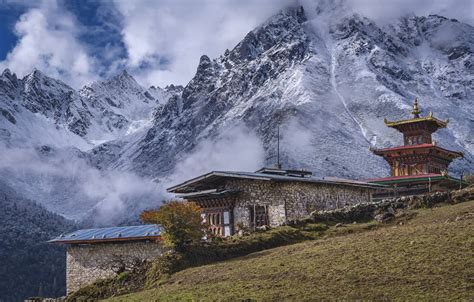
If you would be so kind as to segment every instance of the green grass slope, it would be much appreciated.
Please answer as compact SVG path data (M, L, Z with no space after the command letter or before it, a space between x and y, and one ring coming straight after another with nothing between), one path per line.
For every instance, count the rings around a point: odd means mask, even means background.
M300 243L259 252L243 257L215 264L187 269L172 275L156 288L111 299L110 301L163 301L202 300L206 301L239 300L295 300L299 301L310 300L423 300L427 301L438 300L474 300L474 201L454 205L413 211L416 215L412 219L372 230Z

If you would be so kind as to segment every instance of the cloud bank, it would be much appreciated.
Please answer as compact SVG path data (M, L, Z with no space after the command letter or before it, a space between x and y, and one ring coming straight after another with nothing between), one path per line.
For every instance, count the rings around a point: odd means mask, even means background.
M94 60L88 53L86 48L79 39L80 28L73 14L63 9L54 1L42 1L39 6L29 9L25 14L21 15L14 28L15 34L19 37L16 45L8 54L5 60L0 63L0 69L8 68L21 76L30 73L34 68L38 68L50 76L61 79L67 83L77 87L97 78L93 65L95 64Z
M171 0L154 1L148 0L123 1L117 0L91 5L91 1L84 1L79 5L71 5L64 1L44 0L38 3L19 1L23 6L31 5L15 24L14 31L18 38L17 44L11 50L4 61L0 63L0 68L10 68L22 77L36 66L50 76L56 77L77 88L92 80L108 77L125 67L145 86L154 85L164 86L168 84L186 84L194 75L200 56L206 54L213 58L234 47L249 31L280 10L290 5L303 5L307 10L311 10L320 2L335 2L327 0L186 0L175 1ZM474 2L470 0L447 1L443 0L339 0L352 10L379 22L388 22L403 15L412 14L418 15L439 14L451 18L456 18L463 22L474 24ZM84 23L88 19L96 19L93 25ZM89 16L82 16L90 10L95 11ZM18 1L6 1L11 5ZM77 11L80 6L88 8Z
M155 1L146 0L130 1L124 1L116 0L115 4L123 17L123 27L122 32L123 40L127 50L128 58L127 66L135 71L140 81L149 84L153 83L163 85L174 83L179 84L186 84L194 74L201 55L206 54L211 57L216 57L224 52L228 48L232 48L252 29L292 1L288 0L261 0L257 1L239 0L217 1L213 0L191 1L175 1L171 0Z
M27 198L43 205L49 210L78 221L85 219L92 225L111 225L123 222L131 216L137 220L139 211L149 207L158 207L164 199L164 191L149 179L142 178L132 173L116 171L102 171L89 164L86 158L78 151L72 148L58 149L43 147L39 149L31 148L10 148L0 143L0 177L11 187Z
M186 155L182 161L179 161L171 177L165 181L168 187L189 179L211 171L254 171L263 166L265 158L265 153L262 141L255 133L242 124L230 125L213 139L206 139L201 141L196 147L191 154Z
M264 161L264 152L263 145L258 136L243 125L235 125L226 129L214 138L201 141L197 147L180 162L171 176L158 183L130 172L111 170L100 170L90 164L84 154L73 148L55 148L44 146L36 148L29 147L19 148L8 147L0 142L0 177L11 187L27 198L43 205L49 210L75 220L84 221L89 225L100 226L127 223L137 223L139 213L147 208L158 208L163 201L174 197L165 191L169 187L196 176L215 170L251 171L260 168Z

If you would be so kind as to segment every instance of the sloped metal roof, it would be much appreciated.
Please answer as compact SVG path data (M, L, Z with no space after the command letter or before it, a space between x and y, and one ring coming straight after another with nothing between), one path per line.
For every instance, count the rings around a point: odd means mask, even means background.
M159 238L162 230L160 226L153 224L147 225L130 226L87 229L78 230L67 234L63 234L49 241L51 243L97 243L102 242L125 241L146 240Z
M175 193L186 193L195 192L196 187L202 184L213 182L219 179L231 178L248 179L269 181L292 182L301 182L325 184L353 186L376 189L385 187L384 186L372 183L369 183L362 181L351 180L331 177L322 177L306 176L302 177L298 176L282 175L272 174L268 173L250 172L222 171L214 171L189 180L174 186L167 189L168 192Z

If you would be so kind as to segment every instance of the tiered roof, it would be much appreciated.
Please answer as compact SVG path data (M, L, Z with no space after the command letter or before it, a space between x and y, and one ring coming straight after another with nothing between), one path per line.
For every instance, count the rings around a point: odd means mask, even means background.
M396 129L402 132L404 129L405 125L410 124L419 124L424 123L426 124L435 131L439 128L446 128L449 122L448 118L444 121L438 119L434 117L432 112L429 112L428 116L424 117L420 117L421 111L419 108L417 99L416 98L414 104L412 113L414 116L413 118L409 119L394 121L393 122L386 119L384 119L385 124L389 127Z
M372 150L375 154L380 155L391 153L398 151L407 150L429 149L434 149L442 152L449 155L454 158L461 157L463 157L463 152L454 151L442 148L434 144L418 144L416 145L407 145L387 148Z

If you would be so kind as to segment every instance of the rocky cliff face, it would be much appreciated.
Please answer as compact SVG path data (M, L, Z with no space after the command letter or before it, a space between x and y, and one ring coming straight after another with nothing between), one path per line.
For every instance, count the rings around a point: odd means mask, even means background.
M386 164L370 152L368 148L401 144L401 135L383 124L384 117L391 120L409 118L413 100L417 96L426 115L430 110L439 118L450 118L450 126L434 136L444 147L465 151L466 158L453 164L453 171L473 168L473 109L473 61L472 54L474 29L469 25L439 16L418 17L409 15L392 24L381 26L368 19L345 10L344 6L336 5L319 6L314 12L296 8L284 10L251 32L232 50L215 59L202 56L195 76L184 89L182 94L174 97L156 113L153 125L144 136L128 145L126 156L113 150L123 148L112 142L95 155L106 166L133 170L144 175L159 177L172 173L176 163L190 155L202 139L211 139L230 124L241 120L260 137L265 148L267 165L274 163L277 123L282 125L282 154L284 166L314 170L317 174L362 178L386 175L388 171ZM102 158L102 152L108 156Z
M152 199L156 203L156 198L149 197L150 191L148 181L137 178L132 174L109 171L100 171L94 166L93 153L86 152L102 142L133 136L151 127L154 112L163 106L169 97L181 92L182 88L173 86L163 89L157 87L143 88L125 71L107 81L93 83L77 91L60 81L48 77L37 70L21 79L6 69L0 77L0 178L8 185L28 198L39 202L49 210L72 219L81 220L87 216L89 224L108 224L132 220L129 216L122 220L121 214L111 220L106 219L111 213L101 214L100 205L108 202L113 204L111 212L119 213L124 200L143 201L132 205L137 213L144 207L149 206ZM129 188L118 182L136 182ZM87 215L102 216L99 220L91 218Z
M125 71L111 79L107 81L93 83L84 87L80 91L76 91L61 81L51 78L36 70L22 79L18 78L7 69L0 75L0 111L4 119L0 120L0 131L4 142L12 143L17 146L34 145L73 146L82 149L88 149L102 142L119 138L137 131L150 120L153 115L153 111L166 101L172 94L160 88L154 87L146 89L141 86Z
M474 30L472 26L439 16L408 16L383 26L348 10L341 3L328 3L309 9L298 7L284 10L247 34L240 43L217 58L201 57L195 76L185 87L143 88L126 71L107 81L89 84L79 91L35 71L21 80L7 70L0 76L0 140L8 145L19 147L48 145L62 150L52 154L62 154L59 160L53 159L55 172L69 156L82 159L80 167L99 168L101 173L132 172L148 179L153 178L159 180L176 173L177 163L184 162L198 150L202 150L202 142L212 142L230 128L245 125L244 132L257 137L265 153L262 164L273 165L276 160L277 129L280 124L281 158L284 167L310 169L317 175L365 178L388 175L388 168L384 161L371 153L368 148L402 144L401 135L383 124L384 117L391 120L409 118L413 99L417 96L425 115L431 110L437 118L450 118L449 129L441 129L434 137L442 146L465 152L465 159L453 162L452 173L474 169L473 104L473 53ZM83 201L84 194L59 194L61 190L55 185L53 190L41 183L32 181L40 177L37 171L26 180L8 184L16 188L34 182L43 193L56 192L52 209L62 201L61 196L76 196ZM224 165L236 160L235 154L253 155L247 140L242 144L233 144L230 158L221 161ZM198 159L206 170L216 169L209 152ZM184 176L191 177L203 169L189 169ZM89 198L80 207L89 209L94 202ZM230 134L223 143L229 145L236 139ZM231 164L236 169L241 166L238 161ZM60 183L78 182L72 178ZM68 190L81 190L65 184ZM74 218L81 211L76 207ZM67 198L72 207L74 199ZM27 191L34 195L34 188Z

